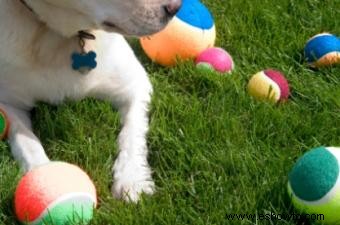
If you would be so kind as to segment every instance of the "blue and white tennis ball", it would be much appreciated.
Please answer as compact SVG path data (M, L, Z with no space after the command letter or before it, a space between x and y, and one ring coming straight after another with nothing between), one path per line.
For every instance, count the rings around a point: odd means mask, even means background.
M320 67L329 66L340 63L340 39L334 35L327 33L323 33L316 35L309 40L306 45L304 50L306 59L310 66L315 67Z
M310 214L324 214L324 223L333 225L340 224L340 179L339 175L340 169L340 148L334 147L318 147L307 152L299 159L289 173L288 192L292 200L294 206L302 212Z
M186 60L196 58L200 53L208 48L213 47L215 43L216 33L213 17L208 8L198 0L182 0L182 6L175 16L163 30L155 34L146 37L142 37L140 40L142 47L150 59L164 66L175 66L177 59Z

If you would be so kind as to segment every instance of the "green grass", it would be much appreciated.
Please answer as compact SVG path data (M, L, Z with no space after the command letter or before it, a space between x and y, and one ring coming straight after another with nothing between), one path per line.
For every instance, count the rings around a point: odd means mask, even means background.
M116 225L143 224L147 225L182 224L309 224L303 221L227 221L225 213L294 213L286 192L287 174L298 157L311 148L319 146L340 146L340 67L335 67L316 71L308 68L303 59L302 49L307 39L319 32L328 31L340 35L340 2L335 0L205 0L214 15L218 32L217 45L226 49L233 55L237 69L230 75L200 72L189 62L170 69L160 67L147 60L136 40L130 41L149 73L155 90L153 98L148 144L150 149L150 163L154 170L154 176L157 186L157 193L151 197L144 197L138 205L123 203L112 198L110 193L111 175L111 166L116 155L117 146L115 140L120 128L118 115L107 102L101 102L90 99L77 103L66 103L58 107L40 104L33 116L35 130L51 158L78 164L88 172L96 184L99 197L99 206L92 224L97 225L112 224ZM284 72L289 80L292 91L291 99L286 104L276 105L255 101L246 92L246 84L252 74L265 68L275 68ZM0 224L11 225L16 223L12 203L14 189L21 175L18 166L11 157L7 143L0 143Z

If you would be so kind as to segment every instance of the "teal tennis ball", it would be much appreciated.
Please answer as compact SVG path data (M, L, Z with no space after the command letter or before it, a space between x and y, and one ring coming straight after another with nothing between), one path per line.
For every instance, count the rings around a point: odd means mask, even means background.
M31 170L20 180L15 193L15 210L18 220L23 223L29 225L44 225L51 224L55 225L86 224L90 221L93 215L93 211L97 203L96 190L94 185L89 177L83 170L76 166L68 163L60 162L53 162L37 167Z
M310 66L315 67L321 67L334 65L340 63L340 39L334 35L327 33L323 33L316 35L309 40L306 45L304 50L306 59Z
M340 148L332 147L320 147L311 150L304 154L295 164L289 174L288 179L288 192L294 206L303 213L312 214L324 214L324 219L323 223L335 225L340 223L340 180L339 175Z

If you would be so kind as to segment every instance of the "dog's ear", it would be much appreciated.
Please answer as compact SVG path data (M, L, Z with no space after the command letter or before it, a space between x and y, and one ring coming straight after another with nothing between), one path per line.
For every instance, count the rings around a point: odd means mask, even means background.
M20 0L25 7L33 12L36 16L40 20L50 28L62 35L66 37L71 37L77 35L78 30L86 30L96 28L96 25L86 13L83 12L87 10L87 5L82 3L84 1L72 0Z

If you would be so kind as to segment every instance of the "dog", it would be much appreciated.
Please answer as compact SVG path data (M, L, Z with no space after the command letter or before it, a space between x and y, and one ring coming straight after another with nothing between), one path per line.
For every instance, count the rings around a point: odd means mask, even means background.
M10 122L10 128L8 134L8 140L12 154L25 172L50 161L43 148L42 144L32 131L30 116L30 112L37 102L46 102L52 104L60 104L64 99L80 100L86 97L109 100L118 110L121 116L122 127L118 137L119 153L113 165L113 178L112 193L117 198L137 203L142 193L151 194L155 191L155 186L147 159L148 150L146 140L146 134L148 130L148 106L150 102L152 91L152 87L145 70L137 59L124 36L145 36L160 31L177 12L181 5L181 0L27 0L0 0L0 108L5 111Z

